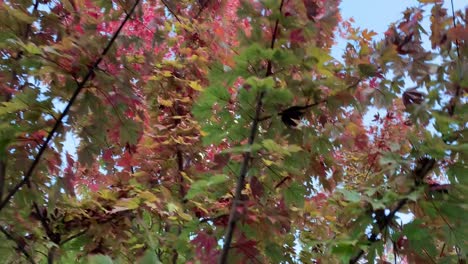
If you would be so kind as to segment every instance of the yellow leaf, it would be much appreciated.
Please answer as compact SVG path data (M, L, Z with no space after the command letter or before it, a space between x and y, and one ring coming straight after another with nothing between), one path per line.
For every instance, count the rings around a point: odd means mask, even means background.
M151 81L156 81L161 80L161 77L156 75L154 75L150 77L147 79Z
M171 107L173 106L173 102L169 100L161 99L163 98L159 97L157 99L159 104L166 107Z
M164 70L166 71L163 71L161 72L164 77L171 77L172 76L172 72L170 71Z
M193 100L189 97L184 97L178 100L181 101L179 102L186 103L191 102Z
M100 191L99 193L101 197L102 198L107 200L111 200L114 201L118 198L117 197L116 193L109 190L103 189L105 190Z
M360 127L358 126L354 123L350 123L346 126L346 130L350 132L352 136L356 136L360 131Z
M139 171L135 173L134 174L133 176L138 178L139 177L145 177L149 175L148 172L144 171Z
M148 191L142 191L144 192L140 192L139 195L140 198L149 202L154 202L158 200L156 196L152 193Z
M180 172L182 176L182 177L191 183L194 181L184 172L182 171Z
M197 91L202 91L204 90L202 86L200 84L199 85L197 81L190 81L189 84L189 86L193 89Z
M116 206L113 208L120 208L118 207L124 208L129 210L138 208L139 206L139 198L135 198L125 198L121 199L116 202ZM113 209L112 211L114 211Z
M180 218L184 219L182 220L191 221L192 219L193 218L189 215L185 213L181 212L178 213L178 214Z
M265 165L270 166L273 164L274 164L274 162L270 160L264 159L262 157L262 159L265 164Z
M191 202L196 205L198 209L202 210L204 213L209 214L208 210L203 207L202 204L194 201Z

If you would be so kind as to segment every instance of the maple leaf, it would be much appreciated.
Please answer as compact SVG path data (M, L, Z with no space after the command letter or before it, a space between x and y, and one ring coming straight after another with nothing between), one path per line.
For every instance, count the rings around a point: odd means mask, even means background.
M252 240L247 239L244 235L241 235L240 239L234 243L232 247L235 248L238 253L238 254L242 254L244 256L244 260L253 259L257 256L259 255L259 250L255 247L257 246L257 242Z
M190 242L196 246L195 250L197 258L204 263L216 263L217 257L219 253L219 250L217 250L217 242L215 238L209 235L205 232L203 231L199 231L196 236L196 237Z
M303 3L306 9L306 13L308 18L313 21L315 21L316 17L320 14L321 10L320 6L318 4L318 0L303 0Z

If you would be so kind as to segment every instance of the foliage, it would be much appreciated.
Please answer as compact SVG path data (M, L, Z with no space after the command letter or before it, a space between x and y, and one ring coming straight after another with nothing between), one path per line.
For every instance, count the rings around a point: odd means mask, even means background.
M15 0L0 0L0 232L0 254L4 263L246 263L356 263L362 259L387 263L465 263L468 216L466 210L468 141L467 72L467 10L449 14L440 1L419 1L421 6L406 9L401 20L391 24L383 39L376 42L374 32L357 28L340 17L338 0L191 1ZM349 41L341 59L329 55L339 35ZM430 17L430 28L423 28L423 17ZM431 47L423 44L428 37Z

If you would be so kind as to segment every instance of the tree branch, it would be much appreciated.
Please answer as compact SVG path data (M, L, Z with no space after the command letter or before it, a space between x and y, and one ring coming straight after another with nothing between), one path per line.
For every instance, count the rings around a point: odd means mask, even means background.
M107 45L102 52L100 56L91 67L81 82L79 82L77 87L64 110L54 125L54 126L41 146L38 153L35 157L33 162L26 173L22 180L17 184L13 188L8 194L4 200L0 204L0 211L8 204L11 199L19 190L23 186L28 183L34 171L46 149L48 145L51 141L57 131L62 124L63 120L67 115L71 107L76 100L78 96L89 79L93 76L94 72L97 68L104 57L108 52L120 33L122 29L133 13L140 1L141 0L136 0L130 12L127 14L117 30L109 41Z
M245 185L245 178L247 174L248 170L249 162L251 158L251 152L244 152L243 162L241 168L240 174L237 181L236 185L235 194L231 206L227 229L226 231L223 248L218 263L223 264L227 263L228 256L231 245L234 230L235 230L237 219L238 221L237 209L241 201L242 191ZM257 131L260 116L263 104L263 99L265 95L265 91L261 91L257 99L257 103L256 108L255 115L253 119L248 140L248 145L252 146L254 142ZM270 46L270 48L274 48L277 33L279 24L279 19L277 19L275 25ZM267 66L266 77L270 76L272 73L272 63L270 59ZM282 12L282 8L285 0L282 0L279 9L280 13Z
M326 103L332 98L336 96L337 95L331 95L333 96L329 96L319 101L300 107L302 111L303 110L306 109ZM340 91L340 92L352 89L356 87L362 80L363 79L358 79L356 82L348 86L344 89ZM269 115L264 117L259 118L259 121L264 121L269 119L273 117L273 115ZM284 111L284 110L280 112L278 112L278 115L281 115Z
M412 176L415 181L415 185L412 189L408 194L409 195L414 191L416 186L418 186L420 181L430 172L435 165L435 160L430 158L422 158L418 160L416 168L412 172ZM408 198L402 198L397 204L393 210L391 210L389 214L382 221L378 221L379 232L373 232L371 236L368 238L368 242L372 243L376 242L379 234L390 225L397 212L403 208L408 202ZM365 252L362 248L354 257L350 259L349 263L352 264L357 263L362 256L363 256Z
M2 153L1 155L5 155L4 157L1 157L0 155L0 201L2 200L3 196L3 192L5 184L6 178L6 167L7 165L6 160L6 153Z
M6 238L12 241L16 244L16 249L20 251L26 258L31 264L36 264L35 260L32 257L29 253L25 248L25 244L24 242L17 239L11 234L2 226L0 226L0 232L4 234Z
M60 242L60 245L62 245L80 236L85 234L89 229L90 228L87 228L83 230L73 235L72 235L69 237Z
M174 16L179 23L183 24L176 13L175 13L165 0L161 0L161 1L166 8L172 16Z
M5 187L6 176L7 158L6 159L7 154L6 152L0 154L0 201L2 201ZM23 37L23 41L27 43L31 30L32 23L27 23L25 31ZM33 8L31 12L31 15L35 16L37 13L38 6L39 4L39 0L35 0ZM14 69L12 72L12 80L15 80L15 82L18 82L16 72ZM14 58L15 61L19 61L21 59L22 55L21 51L17 54L19 55ZM6 96L6 101L9 101L11 98L11 96ZM21 87L17 89L19 90L23 89ZM4 155L4 157L1 156Z

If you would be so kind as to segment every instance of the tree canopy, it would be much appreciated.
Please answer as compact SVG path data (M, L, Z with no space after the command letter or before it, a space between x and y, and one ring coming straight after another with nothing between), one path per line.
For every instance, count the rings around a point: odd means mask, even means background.
M419 0L419 6L406 8L400 20L391 24L382 39L376 39L376 32L359 28L341 17L337 0L0 0L0 253L2 263L355 263L465 263L467 258L468 128L468 62L468 10L452 10L440 0ZM341 58L333 58L330 51L339 37L348 41Z

